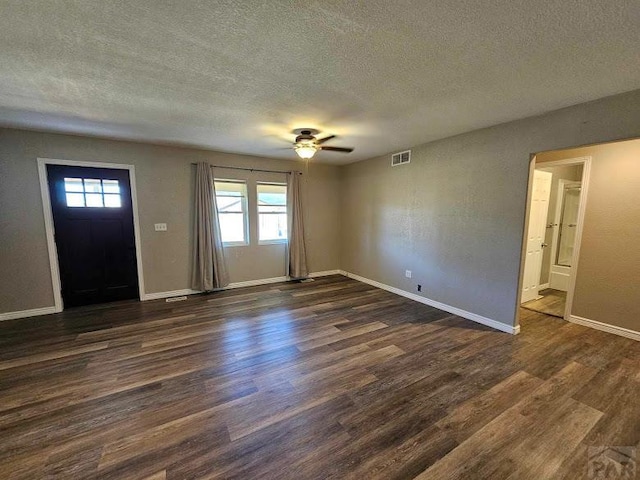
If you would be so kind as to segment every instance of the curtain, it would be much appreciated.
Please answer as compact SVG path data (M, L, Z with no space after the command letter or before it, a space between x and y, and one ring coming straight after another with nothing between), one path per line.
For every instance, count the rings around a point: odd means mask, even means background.
M216 205L214 178L210 165L206 163L198 163L196 167L195 192L194 247L192 282L192 289L203 291L209 291L229 285L227 269L221 237L219 221Z
M308 276L304 231L302 205L302 201L300 191L300 173L293 171L288 175L287 188L288 235L288 275L292 278L304 278Z

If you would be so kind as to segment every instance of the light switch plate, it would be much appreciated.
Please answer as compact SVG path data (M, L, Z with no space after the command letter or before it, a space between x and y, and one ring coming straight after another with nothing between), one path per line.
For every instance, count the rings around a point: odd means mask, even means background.
M165 223L157 223L153 226L155 227L155 231L167 231L167 224Z

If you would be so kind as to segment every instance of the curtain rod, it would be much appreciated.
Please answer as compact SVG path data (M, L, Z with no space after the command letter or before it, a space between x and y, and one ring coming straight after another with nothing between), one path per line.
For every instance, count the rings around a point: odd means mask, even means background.
M248 168L240 167L226 166L214 165L209 165L210 167L217 168L229 169L247 171L252 172L256 172L277 173L290 174L290 171L271 170L261 169ZM191 165L197 165L197 163L191 163ZM301 175L302 175L302 172L295 172Z

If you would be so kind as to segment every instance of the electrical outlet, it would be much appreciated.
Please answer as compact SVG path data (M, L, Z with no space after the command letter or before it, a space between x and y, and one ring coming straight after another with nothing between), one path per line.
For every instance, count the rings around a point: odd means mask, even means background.
M165 223L158 223L154 224L155 231L167 231L167 224Z
M422 291L422 287L419 283L417 286L417 291L420 292Z
M412 271L410 270L406 270L405 273L405 277L408 278L412 278Z

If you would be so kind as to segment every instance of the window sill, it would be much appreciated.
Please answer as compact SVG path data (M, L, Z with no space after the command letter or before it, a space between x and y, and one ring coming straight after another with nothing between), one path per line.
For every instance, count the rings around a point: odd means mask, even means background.
M249 243L245 242L223 242L223 246L224 248L231 247L240 247L249 246Z

